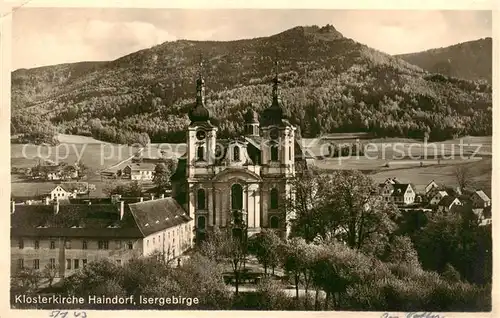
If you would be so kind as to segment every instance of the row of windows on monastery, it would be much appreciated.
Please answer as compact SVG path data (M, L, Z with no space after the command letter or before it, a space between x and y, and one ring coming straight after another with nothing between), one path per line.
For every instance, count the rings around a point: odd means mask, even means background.
M167 234L165 237L165 231L163 234L163 242L165 242L165 238L168 242L172 237L172 244L175 244L175 237L180 235L182 239L183 234L184 236L185 234L185 239L189 240L189 234L191 231L191 225L187 224L183 227L178 228L172 232L172 236L171 237L171 232L166 232ZM158 235L156 241L156 237L152 237L152 242L153 246L157 244L158 243L162 243L161 239L161 235ZM149 243L150 241L148 238L146 241L146 246L149 247Z
M109 240L100 240L97 245L98 249L102 249L106 250L109 249ZM115 240L115 249L120 249L124 248L124 242L119 240ZM82 240L78 242L80 242L81 249L85 250L88 249L88 241ZM24 249L25 245L25 239L18 239L18 249ZM64 245L65 249L72 249L72 240L65 240ZM56 249L56 240L49 240L49 249ZM40 240L34 240L34 249L40 249ZM128 249L133 249L133 242L127 240L126 245Z
M75 270L80 268L80 261L83 267L87 265L87 259L66 259L66 269L71 270L71 269L75 269ZM32 261L31 268L38 270L40 269L40 259L33 259ZM22 269L25 268L25 263L23 258L19 258L18 260L17 258L17 265L18 269ZM56 259L54 258L50 258L48 263L50 268L55 269L56 267ZM121 260L117 260L117 264L119 265L121 264Z

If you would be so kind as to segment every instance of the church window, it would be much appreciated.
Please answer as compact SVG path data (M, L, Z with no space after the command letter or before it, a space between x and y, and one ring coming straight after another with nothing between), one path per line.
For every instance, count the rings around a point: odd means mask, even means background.
M270 208L273 209L277 209L278 207L279 200L279 196L278 189L274 188L273 188L270 193Z
M239 210L243 209L243 189L241 185L239 184L234 184L231 188L231 206L233 210Z
M197 192L197 209L201 209L201 210L206 208L206 204L205 191L204 189L199 189Z
M278 145L274 143L271 146L271 161L278 161Z
M233 160L236 161L240 161L240 149L239 147L235 145L233 148Z
M203 230L204 230L206 225L206 221L205 216L199 216L198 219L198 229Z
M273 228L279 228L279 218L276 216L272 216L270 219L270 227Z
M199 161L203 161L204 159L204 146L199 146L197 149L197 160Z

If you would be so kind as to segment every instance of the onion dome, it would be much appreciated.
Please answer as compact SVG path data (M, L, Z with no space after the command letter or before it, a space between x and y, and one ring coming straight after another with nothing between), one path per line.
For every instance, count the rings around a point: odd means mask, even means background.
M250 124L258 124L259 122L259 117L258 113L254 110L249 108L244 116L245 123Z
M207 109L203 106L198 106L198 105L189 111L188 115L191 122L196 122L207 121L210 119L210 115L208 109Z

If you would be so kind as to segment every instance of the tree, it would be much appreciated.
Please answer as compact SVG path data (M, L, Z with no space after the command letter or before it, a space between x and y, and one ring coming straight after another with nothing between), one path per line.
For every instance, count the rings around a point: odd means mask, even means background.
M405 236L394 236L388 246L388 250L385 259L388 262L397 263L395 264L404 263L416 268L420 268L420 262L419 264L418 254L413 245L413 243L409 237Z
M224 282L223 275L224 270L222 265L196 252L175 272L176 280L182 289L184 297L197 297L201 299L204 307L214 309L230 309L232 298L232 294L230 290Z
M50 264L46 264L42 272L43 277L47 279L50 288L51 287L52 287L53 282L57 276L59 272L59 270L58 266L53 266Z
M331 235L347 243L350 247L367 250L376 249L380 253L384 247L390 233L394 232L397 228L395 221L400 214L397 208L391 203L386 202L382 197L378 196L372 180L367 176L358 171L350 170L338 170L328 174L323 174L318 171L298 175L293 182L294 200L289 199L287 207L296 213L292 228L295 235L301 236L311 243L318 235L324 238Z
M39 289L39 285L42 277L40 271L30 268L22 268L13 274L12 281L12 288L17 291L27 293L31 293L35 292Z
M61 171L61 175L62 179L67 180L69 180L73 178L73 177L77 172L77 170L75 166L71 165L67 165L63 167Z
M80 180L86 177L91 173L91 169L81 161L77 163L78 176L78 180Z
M457 165L454 171L454 176L455 174L456 181L461 190L462 191L466 190L468 186L472 185L472 178L473 176L471 172L469 167L463 164L459 164L461 165Z
M156 186L158 194L164 194L166 190L171 189L171 183L170 179L176 168L176 161L172 159L166 159L164 163L160 163L156 165L154 173L153 180Z
M138 135L138 139L137 141L141 146L146 147L151 142L150 139L149 135L146 133L142 133Z
M231 266L235 281L235 294L238 295L239 291L239 282L241 270L247 255L247 250L246 243L242 240L233 236L231 232L227 231L223 231L216 229L211 232L206 241L202 242L201 251L210 258L218 262L225 262L230 264Z
M255 255L260 264L262 264L264 268L265 275L267 275L267 270L269 266L274 267L278 265L280 259L279 250L282 242L280 238L274 231L270 230L264 230L258 234L253 236L249 241L249 251Z

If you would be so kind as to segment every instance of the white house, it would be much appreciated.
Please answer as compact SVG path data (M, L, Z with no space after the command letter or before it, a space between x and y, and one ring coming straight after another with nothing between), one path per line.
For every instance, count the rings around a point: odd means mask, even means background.
M132 180L144 180L148 181L153 180L154 174L155 169L156 165L151 163L135 163L125 167L123 170L124 174L130 176L131 181Z
M57 185L50 193L50 198L53 200L66 200L71 198L75 198L77 193L76 190L72 191L63 185Z
M411 184L405 184L398 183L391 185L393 186L393 190L391 195L392 199L392 201L396 203L397 204L401 204L408 205L414 203L416 194Z

